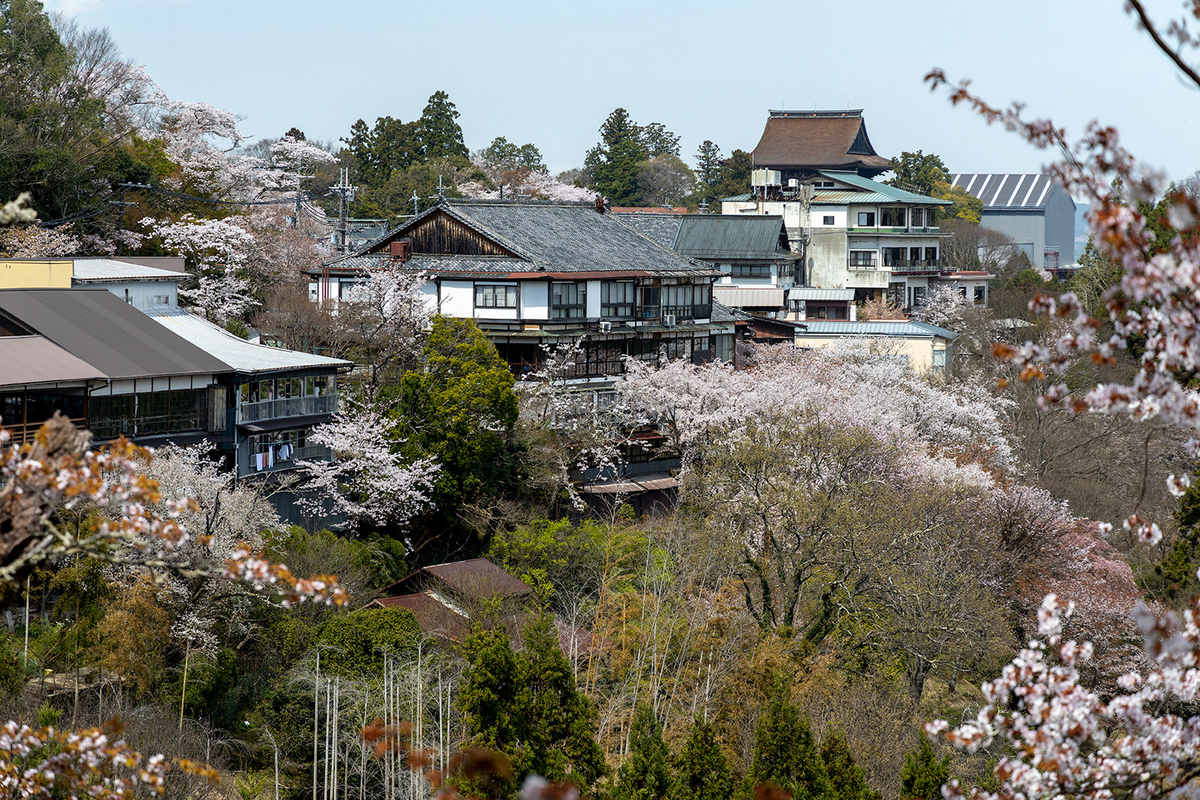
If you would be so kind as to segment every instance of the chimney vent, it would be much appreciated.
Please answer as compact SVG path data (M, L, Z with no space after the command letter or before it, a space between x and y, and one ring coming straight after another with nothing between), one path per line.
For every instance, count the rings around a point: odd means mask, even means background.
M604 197L600 196L595 200L596 212L600 214L605 214L605 202Z
M391 242L390 247L390 253L393 258L403 262L408 260L411 255L412 249L412 244L410 240L405 239Z

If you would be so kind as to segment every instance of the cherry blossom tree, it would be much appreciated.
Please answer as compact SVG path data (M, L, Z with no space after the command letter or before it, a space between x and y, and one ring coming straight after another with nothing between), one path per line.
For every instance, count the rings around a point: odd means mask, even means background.
M336 456L333 461L300 461L307 476L302 503L315 513L327 514L331 505L333 511L359 523L403 526L416 514L428 507L439 466L433 458L408 460L393 446L397 438L396 426L373 402L349 400L347 409L335 416L334 421L315 427L310 435L310 441L331 448Z
M523 198L566 202L592 202L597 196L597 192L558 181L545 167L535 168L522 167L508 168L503 165L496 165L478 156L472 161L497 188L489 189L477 182L464 182L457 187L467 197L477 199L500 199L502 186L504 198L513 199Z
M926 297L924 304L914 310L912 317L916 320L957 331L961 324L964 312L972 307L973 303L955 286L943 283L933 288Z
M1089 226L1097 249L1122 267L1120 281L1103 293L1104 314L1096 319L1074 293L1033 299L1031 309L1067 324L1053 344L996 345L994 353L1020 367L1022 380L1056 380L1042 398L1044 405L1062 404L1076 413L1091 411L1177 426L1192 435L1185 448L1192 457L1200 453L1200 396L1192 381L1200 354L1200 207L1195 196L1183 189L1166 190L1162 173L1136 160L1121 144L1116 130L1093 121L1077 141L1048 119L1027 120L1020 104L998 109L972 93L966 81L952 85L940 69L926 77L932 88L948 87L953 104L966 104L990 123L999 123L1037 146L1056 151L1061 159L1049 167L1057 180L1090 203ZM1068 638L1064 626L1076 615L1076 605L1050 593L1039 610L1039 637L1030 641L996 679L983 685L984 704L975 719L952 729L942 720L926 728L971 753L986 748L1001 755L993 772L999 789L967 791L954 780L942 790L947 798L1147 798L1195 796L1200 767L1200 718L1190 713L1200 694L1200 600L1179 617L1138 605L1134 615L1151 666L1123 674L1113 695L1085 687L1081 674L1097 655L1095 643ZM1200 19L1200 0L1185 1L1186 17L1159 29L1138 0L1128 0L1125 6L1185 81L1200 88L1200 76L1184 55L1200 45L1186 18ZM1146 344L1131 378L1072 391L1062 378L1080 360L1109 364L1135 337ZM1166 246L1148 230L1146 217L1128 202L1166 198ZM1162 537L1158 524L1133 514L1122 525L1144 542L1155 543ZM1167 482L1172 492L1181 495L1189 480L1172 476Z

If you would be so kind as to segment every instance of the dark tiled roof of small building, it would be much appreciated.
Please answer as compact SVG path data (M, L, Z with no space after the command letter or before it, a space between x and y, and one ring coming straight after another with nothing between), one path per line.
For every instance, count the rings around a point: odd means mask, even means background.
M709 261L736 260L770 260L787 257L790 253L787 243L787 233L781 216L753 215L690 215L680 220L674 248L682 254Z
M463 642L470 629L470 619L441 602L428 591L403 596L379 598L368 604L366 608L403 608L412 613L421 631L426 634L437 635L455 642Z
M776 168L863 168L875 174L890 168L890 160L877 154L868 138L861 109L841 111L771 111L762 135L752 154L755 165Z
M47 338L71 354L101 371L107 378L118 379L222 373L233 372L230 366L191 343L165 329L145 314L105 289L73 288L69 289L22 289L0 290L0 314L16 320L30 330Z

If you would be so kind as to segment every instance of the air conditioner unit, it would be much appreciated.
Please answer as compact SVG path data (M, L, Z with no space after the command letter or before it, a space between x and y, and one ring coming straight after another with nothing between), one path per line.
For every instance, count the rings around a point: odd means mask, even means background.
M599 324L599 332L603 334L608 334L612 332L612 323L609 321L600 321Z
M799 180L795 178L790 178L792 179L788 179L788 185L789 189L797 189L799 185Z
M677 316L673 314L669 314L664 316L664 322L667 327L675 327L677 323Z

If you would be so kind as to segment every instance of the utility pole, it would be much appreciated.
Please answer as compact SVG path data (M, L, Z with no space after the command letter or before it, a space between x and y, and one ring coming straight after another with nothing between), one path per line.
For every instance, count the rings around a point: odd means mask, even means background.
M349 250L347 229L348 203L354 199L355 187L349 183L349 168L341 168L339 182L331 190L339 195L339 221L337 231L336 249L340 253L345 253Z
M120 190L119 200L113 201L109 201L109 205L119 206L118 219L118 224L119 234L117 238L117 255L122 255L123 246L124 217L126 209L130 206L137 205L136 202L124 200L128 189L151 189L149 184L122 183L117 185Z

